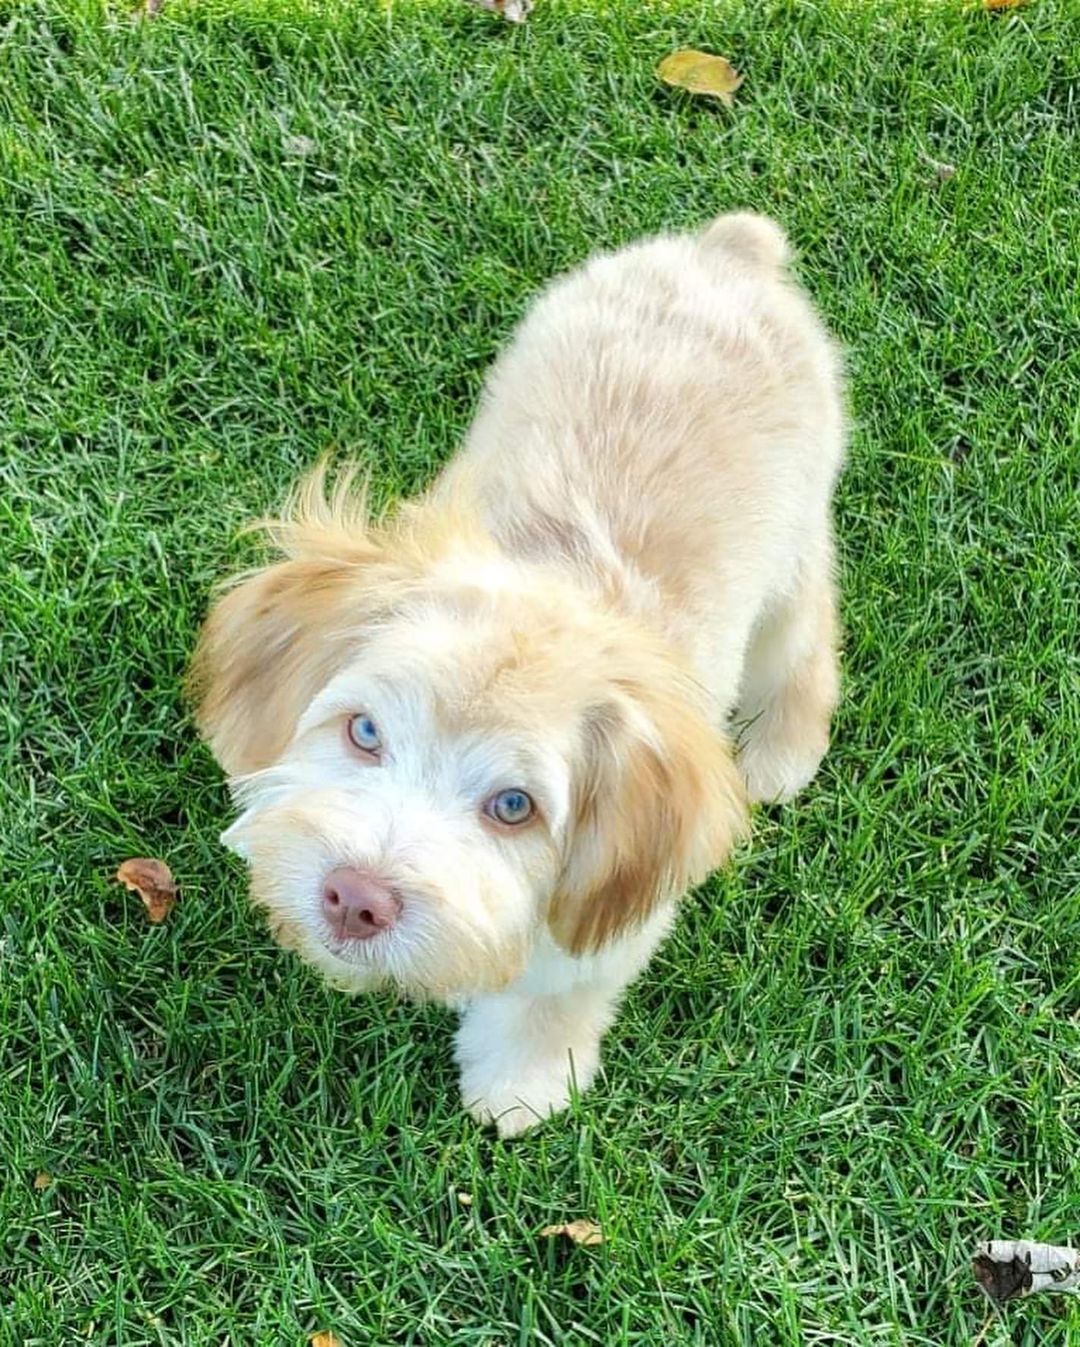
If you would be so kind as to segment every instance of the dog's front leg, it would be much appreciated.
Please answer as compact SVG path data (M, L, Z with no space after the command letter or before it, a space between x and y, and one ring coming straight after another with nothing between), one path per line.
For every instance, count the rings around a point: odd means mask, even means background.
M607 986L585 984L557 995L534 995L514 990L478 997L464 1009L455 1044L463 1104L478 1122L495 1125L501 1138L516 1136L569 1104L572 1091L583 1091L592 1083L599 1065L600 1042L617 1009L618 992Z
M592 1083L599 1067L601 1038L614 1019L626 988L644 968L671 924L674 908L666 904L635 932L611 943L599 954L578 959L564 953L547 940L541 941L525 974L506 991L478 996L463 1007L455 1045L463 1104L477 1121L494 1124L502 1137L513 1137L567 1107L573 1092L584 1092Z

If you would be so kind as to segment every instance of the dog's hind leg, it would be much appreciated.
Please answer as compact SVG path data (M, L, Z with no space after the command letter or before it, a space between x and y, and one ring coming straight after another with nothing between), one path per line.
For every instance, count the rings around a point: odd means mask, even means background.
M740 762L751 801L765 802L789 800L813 778L828 746L831 719L839 694L838 633L831 541L827 538L810 563L804 565L796 588L765 613L752 636L743 671L733 727L738 737Z

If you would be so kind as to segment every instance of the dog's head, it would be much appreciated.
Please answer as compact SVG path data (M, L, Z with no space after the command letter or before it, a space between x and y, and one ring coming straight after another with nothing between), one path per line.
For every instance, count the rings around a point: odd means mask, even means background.
M522 971L536 936L545 929L573 954L593 952L722 863L745 820L743 794L727 743L707 722L701 692L673 655L643 629L540 570L509 561L452 509L409 507L392 523L371 528L342 492L328 504L316 479L291 521L276 527L284 558L245 577L218 601L203 631L192 672L200 726L230 778L241 813L224 839L251 864L253 900L266 910L275 936L348 990L391 982L412 996L446 998L504 986Z

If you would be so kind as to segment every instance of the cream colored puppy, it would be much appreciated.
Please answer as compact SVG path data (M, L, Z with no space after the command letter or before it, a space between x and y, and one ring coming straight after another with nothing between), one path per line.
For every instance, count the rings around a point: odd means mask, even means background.
M251 864L252 894L278 939L347 991L386 985L461 1008L456 1047L464 1106L508 1137L561 1108L597 1074L600 1042L623 993L669 928L677 898L723 862L746 825L747 800L787 799L811 779L826 748L838 688L830 496L842 459L844 431L837 352L787 271L783 233L765 218L735 213L696 235L657 238L592 260L543 294L494 368L465 446L425 495L374 523L345 481L328 501L318 474L272 530L281 558L240 580L214 607L201 638L193 673L201 727L229 778L241 814L224 839Z

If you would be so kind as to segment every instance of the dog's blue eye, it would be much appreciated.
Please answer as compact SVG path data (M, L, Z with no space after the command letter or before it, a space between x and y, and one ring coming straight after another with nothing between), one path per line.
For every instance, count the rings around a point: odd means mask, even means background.
M534 802L527 793L516 788L502 791L495 795L487 802L486 809L490 816L502 823L509 826L519 825L528 821L535 812Z
M351 717L348 724L348 732L350 740L356 747L369 754L379 753L382 746L381 741L377 727L371 717L365 714L359 714Z

